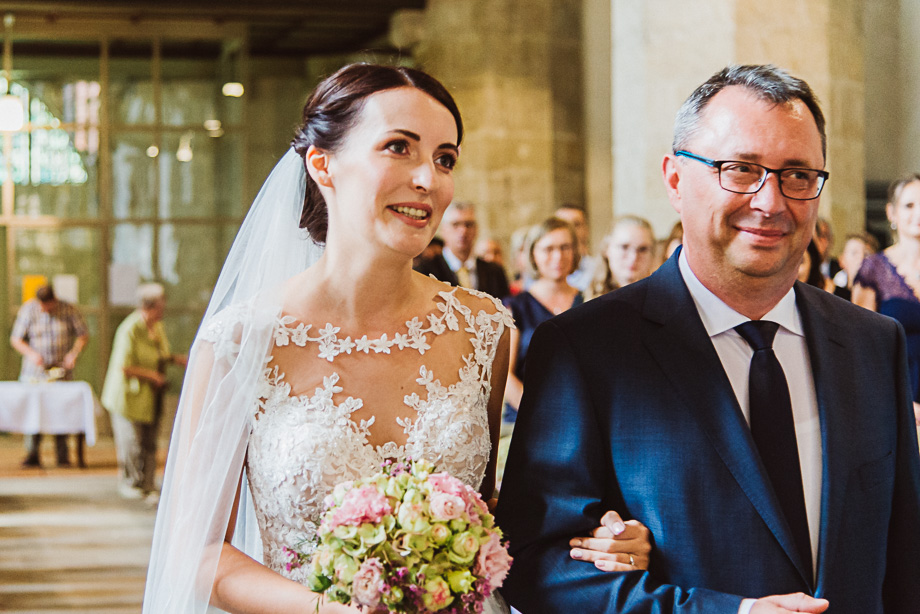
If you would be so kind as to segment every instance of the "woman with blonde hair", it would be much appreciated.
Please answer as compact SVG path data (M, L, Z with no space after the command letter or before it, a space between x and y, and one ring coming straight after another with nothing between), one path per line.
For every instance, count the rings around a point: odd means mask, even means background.
M533 280L529 287L515 296L506 299L505 305L511 310L515 325L510 334L510 360L505 392L505 402L504 423L511 423L515 421L523 389L523 379L524 363L531 338L537 327L547 320L583 302L582 294L567 282L567 278L578 266L579 256L575 231L569 223L559 218L551 217L531 229L527 235L524 249L530 276Z
M633 215L627 215L616 219L611 230L602 241L599 261L585 298L589 300L644 278L652 273L654 265L655 236L651 225L646 219Z
M904 327L907 339L907 350L916 419L920 426L920 173L914 173L893 182L889 187L886 209L891 228L897 233L897 242L881 252L865 258L855 278L852 293L852 302L898 320Z

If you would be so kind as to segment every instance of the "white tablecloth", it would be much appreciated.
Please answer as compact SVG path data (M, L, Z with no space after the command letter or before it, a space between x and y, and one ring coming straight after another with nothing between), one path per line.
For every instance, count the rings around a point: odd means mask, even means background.
M56 434L85 433L87 445L94 445L96 436L94 414L99 402L89 384L83 381L75 381L44 383L27 383L4 381L0 383L0 431L13 432L28 434Z

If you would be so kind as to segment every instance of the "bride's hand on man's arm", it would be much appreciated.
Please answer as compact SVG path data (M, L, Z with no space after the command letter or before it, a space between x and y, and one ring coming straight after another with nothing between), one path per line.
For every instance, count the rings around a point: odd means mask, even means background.
M617 512L609 511L602 517L600 526L592 531L591 537L580 537L570 540L570 556L574 559L592 563L601 571L630 571L648 569L649 557L651 550L651 533L643 524L635 520L623 521Z

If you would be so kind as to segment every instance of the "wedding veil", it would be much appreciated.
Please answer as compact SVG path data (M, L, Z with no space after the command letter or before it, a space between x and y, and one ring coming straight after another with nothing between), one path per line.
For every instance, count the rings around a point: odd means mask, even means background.
M240 482L261 375L272 346L273 325L281 309L281 287L284 281L313 264L323 252L298 225L305 196L306 176L302 158L291 148L280 160L261 189L243 223L226 260L191 351L169 450L146 585L143 612L153 614L203 614L209 611L208 603L221 549L237 492L242 491L233 544L261 562L261 545L245 478ZM231 358L227 358L226 347L218 348L206 338L208 330L222 325L221 310L242 308L247 316L233 325Z

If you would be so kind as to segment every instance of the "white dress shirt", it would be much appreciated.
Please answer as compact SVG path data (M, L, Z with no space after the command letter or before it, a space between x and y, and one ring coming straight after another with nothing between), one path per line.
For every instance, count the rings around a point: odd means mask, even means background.
M467 261L463 262L450 249L445 246L442 250L442 254L450 269L456 274L462 266L465 266L469 275L470 287L474 289L478 289L478 280L476 262L475 256L471 255Z
M823 462L820 423L817 400L810 361L800 315L796 307L794 289L790 290L762 319L779 324L773 347L787 379L792 406L803 484L806 511L812 551L813 574L816 568L818 540L820 527L822 476ZM733 327L751 319L733 310L701 283L690 268L684 251L679 256L680 271L730 382L745 418L749 422L749 369L754 350ZM738 614L748 614L755 599L745 599Z

